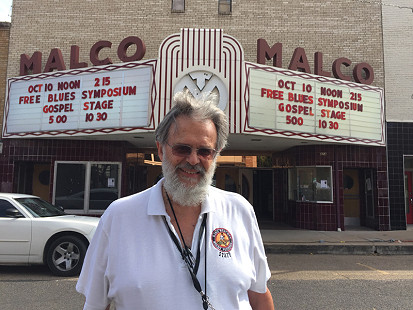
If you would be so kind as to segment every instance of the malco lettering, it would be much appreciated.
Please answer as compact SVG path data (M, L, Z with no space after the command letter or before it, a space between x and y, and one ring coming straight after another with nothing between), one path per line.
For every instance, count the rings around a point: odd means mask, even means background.
M20 59L20 75L26 75L31 73L36 74L43 72L48 72L66 70L67 67L59 48L54 48L50 52L46 63L42 72L42 52L36 51L30 56L26 54L21 54ZM121 41L117 49L117 55L120 61L124 62L137 61L142 60L146 51L146 47L143 41L137 36L129 36ZM343 57L338 58L332 63L331 68L332 72L323 70L323 54L320 52L314 52L314 74L327 77L333 76L338 79L349 81L351 80L351 76L344 74L342 68L351 66L352 62L350 59ZM282 43L277 43L270 47L265 39L261 38L257 40L257 62L260 64L265 64L267 60L273 60L273 66L282 68ZM89 58L91 64L95 66L112 64L113 63L110 57L102 58L99 56L102 49L112 49L112 42L103 40L95 43L90 49ZM301 71L312 74L306 53L303 48L297 47L292 55L288 69L297 71ZM374 77L374 72L372 67L366 62L356 64L353 68L353 77L356 82L367 85L372 84ZM70 52L69 68L74 69L83 68L89 65L86 61L80 61L79 56L79 46L72 44ZM127 56L127 50L132 45L136 46L135 54ZM294 90L294 83L287 84L278 86L281 88Z
M117 55L120 60L124 62L137 61L143 59L146 51L146 47L143 41L138 37L134 36L130 36L121 41L117 49ZM26 75L30 73L37 74L42 72L42 52L36 50L31 57L26 54L21 54L20 59L20 75ZM99 41L93 45L90 50L90 62L95 66L112 64L113 63L110 57L108 57L101 59L99 55L102 49L111 49L113 44L109 41ZM51 50L44 68L43 67L43 72L48 72L66 70L66 64L63 58L61 50L57 48ZM69 68L74 69L83 68L88 66L88 62L80 62L79 57L79 46L73 45L70 52L70 63ZM136 52L132 55L128 56L127 53L128 48L134 44L136 47Z
M257 40L257 63L266 65L266 60L273 60L273 66L282 68L282 43L277 43L270 47L265 39L261 38ZM297 47L292 56L288 69L292 70L305 72L311 74L311 70L305 50L301 47ZM374 77L374 72L372 67L366 62L362 62L355 65L353 69L353 77L356 82L368 85L372 84ZM331 66L332 70L333 76L338 79L349 81L351 80L351 76L345 75L342 71L342 67L348 67L352 65L352 61L348 58L340 57L335 60ZM314 74L327 77L331 77L331 72L324 71L323 66L323 54L320 52L314 52Z

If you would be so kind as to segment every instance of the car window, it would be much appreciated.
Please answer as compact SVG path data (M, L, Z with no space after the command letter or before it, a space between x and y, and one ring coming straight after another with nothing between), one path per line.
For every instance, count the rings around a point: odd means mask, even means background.
M2 199L0 199L0 217L11 217L6 215L6 210L11 209L16 209L9 201Z
M63 215L65 214L62 210L51 204L39 198L31 197L29 198L17 198L16 201L17 201L27 209L33 216L38 217L46 217Z

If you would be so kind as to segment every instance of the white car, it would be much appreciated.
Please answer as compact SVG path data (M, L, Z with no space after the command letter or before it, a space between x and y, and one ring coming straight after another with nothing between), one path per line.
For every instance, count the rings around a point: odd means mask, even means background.
M87 248L98 225L99 218L93 217L71 215L65 214L63 210L47 202L36 196L22 194L0 193L0 264L26 265L37 264L47 264L52 273L59 276L74 276L80 273Z

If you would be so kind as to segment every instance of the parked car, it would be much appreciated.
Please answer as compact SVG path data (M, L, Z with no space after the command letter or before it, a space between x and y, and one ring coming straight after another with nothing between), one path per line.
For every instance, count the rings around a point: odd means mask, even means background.
M54 275L61 276L74 276L80 273L86 252L88 246L98 225L99 218L93 217L70 215L66 214L62 209L51 204L36 196L23 194L0 193L0 264L26 265L37 264L46 264Z
M115 200L119 198L117 188L95 188L90 190L89 205L89 210L104 210ZM55 204L69 210L77 209L78 210L84 208L85 191L81 191L70 195L56 197Z

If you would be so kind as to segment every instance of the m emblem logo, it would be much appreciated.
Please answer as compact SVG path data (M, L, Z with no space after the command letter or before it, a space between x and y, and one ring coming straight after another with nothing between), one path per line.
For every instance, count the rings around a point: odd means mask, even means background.
M217 95L218 101L217 105L221 110L225 111L228 103L228 94L227 89L225 85L222 80L212 73L204 71L195 71L186 75L178 81L174 88L174 94L178 92L188 90L197 100L201 99L206 98L211 94Z

